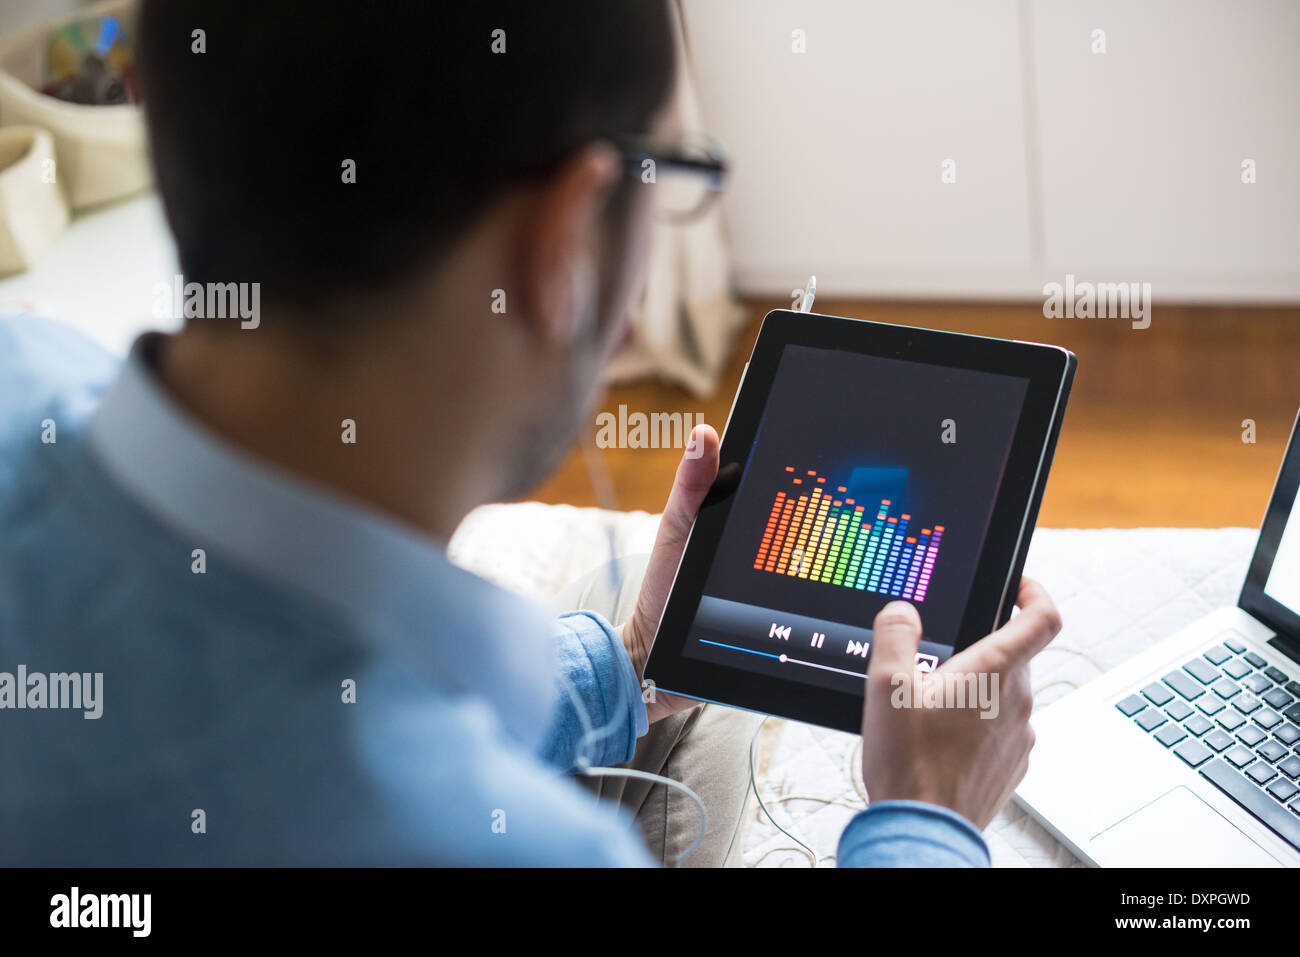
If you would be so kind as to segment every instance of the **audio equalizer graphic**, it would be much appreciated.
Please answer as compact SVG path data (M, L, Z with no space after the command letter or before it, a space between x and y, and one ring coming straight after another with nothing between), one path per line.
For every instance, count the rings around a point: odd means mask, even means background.
M786 466L792 487L776 494L752 568L757 570L922 602L926 595L945 526L922 527L919 532L909 536L910 514L888 515L894 504L890 498L881 498L872 518L867 515L866 506L847 496L846 486L835 486L833 494L826 489L827 479L813 471L797 476L792 466Z

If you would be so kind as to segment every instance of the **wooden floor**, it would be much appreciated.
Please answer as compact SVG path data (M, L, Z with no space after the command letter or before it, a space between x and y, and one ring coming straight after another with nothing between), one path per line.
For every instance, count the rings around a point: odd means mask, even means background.
M924 327L1060 344L1078 354L1080 366L1038 524L1047 527L1258 526L1300 401L1300 309L1154 306L1150 328L1136 331L1122 319L1045 319L1038 304L937 304L817 300L818 312ZM752 313L716 395L703 401L664 383L646 382L612 387L598 409L702 413L720 432L763 314L788 302L749 302ZM614 483L619 508L661 511L681 452L674 449L600 450ZM548 503L597 504L580 451L576 448L556 474L531 496ZM1242 442L1244 419L1256 421L1257 443Z

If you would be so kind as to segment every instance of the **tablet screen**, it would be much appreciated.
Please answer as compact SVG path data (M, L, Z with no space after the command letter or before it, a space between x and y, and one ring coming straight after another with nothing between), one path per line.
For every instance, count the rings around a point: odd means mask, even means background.
M893 599L906 599L920 611L925 635L918 658L923 669L935 666L952 654L1030 381L1025 378L798 345L785 346L683 652L690 657L822 687L861 693L876 612Z

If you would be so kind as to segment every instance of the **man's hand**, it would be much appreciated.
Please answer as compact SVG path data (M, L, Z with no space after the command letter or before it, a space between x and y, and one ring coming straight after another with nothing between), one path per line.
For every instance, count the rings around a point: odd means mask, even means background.
M686 541L699 508L719 471L719 437L711 426L699 425L692 432L690 442L676 473L674 483L660 523L651 557L642 584L633 616L619 631L638 675L642 675ZM653 722L697 704L695 700L656 692L647 705L649 720Z
M1020 612L1008 624L952 657L933 673L921 673L914 664L922 629L915 607L900 600L889 604L876 616L863 722L863 780L871 801L910 799L950 808L984 830L1024 776L1035 737L1028 721L1033 704L1029 681L1029 661L1059 633L1062 621L1050 598L1038 583L1022 578L1017 602ZM968 694L965 707L953 708L942 687L963 678L969 690L971 675L995 693L996 717L985 717ZM937 692L938 706L927 692Z

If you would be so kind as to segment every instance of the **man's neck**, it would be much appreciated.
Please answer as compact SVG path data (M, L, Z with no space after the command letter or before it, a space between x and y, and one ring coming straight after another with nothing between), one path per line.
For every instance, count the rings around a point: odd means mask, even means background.
M417 404L405 399L400 379L386 373L377 357L367 356L364 363L335 349L314 348L298 343L278 344L260 330L257 334L186 330L164 341L156 371L163 388L187 411L224 440L256 458L371 507L446 544L462 517L479 502L467 491L475 485L462 480L457 488L448 450L465 452L466 434L438 435L441 424L421 415Z

